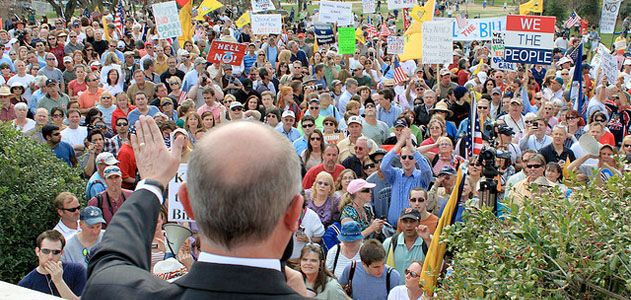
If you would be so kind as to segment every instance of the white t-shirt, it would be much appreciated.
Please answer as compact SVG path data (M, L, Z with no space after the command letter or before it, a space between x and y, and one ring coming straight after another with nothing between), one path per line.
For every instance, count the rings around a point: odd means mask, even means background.
M340 245L340 243L330 248L327 253L326 258L326 262L325 264L327 268L333 272L336 278L340 278L346 266L350 264L353 261L358 261L362 258L360 258L359 250L355 255L355 256L350 259L343 255L340 248L340 252L335 270L332 270L334 263L337 250Z
M300 227L304 229L304 232L310 239L314 237L322 237L325 231L325 229L317 213L310 209L306 208ZM296 233L294 233L293 238L294 245L292 254L291 259L295 259L300 257L300 253L302 249L306 244L306 243L298 241L296 238Z
M87 137L87 127L83 126L79 126L75 129L72 129L68 127L61 131L61 136L62 136L61 140L69 144L74 147L78 145L83 145L84 141Z
M21 77L20 77L16 74L7 81L7 85L11 86L14 82L20 82L25 87L25 91L23 95L23 97L29 101L31 101L32 93L32 91L30 87L31 83L34 81L35 77L29 74L25 74L25 76Z
M408 300L409 298L408 299L407 287L404 285L400 285L393 288L391 289L387 299L390 300ZM422 299L422 294L421 296L416 299Z

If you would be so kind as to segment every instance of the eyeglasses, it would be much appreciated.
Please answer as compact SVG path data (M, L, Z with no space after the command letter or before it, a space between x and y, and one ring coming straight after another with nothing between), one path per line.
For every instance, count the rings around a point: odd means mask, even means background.
M426 199L424 198L410 198L409 201L415 203L421 203L425 202Z
M540 164L534 164L530 165L527 165L526 168L531 169L536 168L540 168L544 165Z
M314 136L315 137L311 137L310 140L313 141L319 141L322 139L320 137Z
M409 275L413 278L419 278L420 276L421 275L417 273L409 270L410 269L405 269L405 275Z
M55 118L59 117L63 117L63 114L53 114L52 117Z
M329 186L331 185L327 182L321 181L317 181L316 184L319 185L325 186Z
M404 160L413 160L415 159L413 155L401 155L401 159Z
M324 122L324 125L327 126L335 126L335 123L331 122Z
M43 248L39 250L41 251L40 252L45 255L49 255L51 253L55 256L60 255L62 251L63 250L51 249Z
M243 111L243 108L241 107L235 107L231 109L233 112L239 111Z
M309 110L316 110L320 108L319 106L315 106L313 107L309 107Z
M363 147L355 146L354 149L357 150L362 151L365 149Z
M375 168L375 164L374 163L370 163L363 166L364 171L365 170L368 169Z
M70 212L75 212L80 209L80 206L76 206L78 207L68 208L61 208L62 210Z
M370 189L366 188L361 190L360 189L359 193L370 193L371 191Z
M302 127L305 128L310 128L314 126L314 124L302 124Z

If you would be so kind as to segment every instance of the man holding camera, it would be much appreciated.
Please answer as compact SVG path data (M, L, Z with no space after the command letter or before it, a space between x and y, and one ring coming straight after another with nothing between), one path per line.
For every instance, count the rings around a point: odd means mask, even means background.
M521 150L532 149L539 151L543 148L548 145L552 142L552 138L546 135L546 131L547 125L545 120L537 117L532 117L532 118L527 115L525 123L526 127L525 134L519 141L519 145Z

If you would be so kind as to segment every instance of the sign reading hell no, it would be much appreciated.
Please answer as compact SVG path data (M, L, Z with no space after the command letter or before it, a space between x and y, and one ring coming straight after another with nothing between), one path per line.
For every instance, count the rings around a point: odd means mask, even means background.
M207 61L213 63L220 63L227 64L235 66L240 66L243 60L246 51L247 45L243 44L213 40L210 50L207 57Z

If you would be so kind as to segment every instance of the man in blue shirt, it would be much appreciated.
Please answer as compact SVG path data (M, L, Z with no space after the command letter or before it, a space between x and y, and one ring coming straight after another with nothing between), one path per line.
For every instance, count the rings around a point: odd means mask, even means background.
M300 133L297 129L293 127L296 118L294 112L290 110L286 110L288 111L284 111L281 117L283 123L279 123L275 129L282 134L288 138L292 143L301 137Z
M250 68L252 68L255 63L257 59L257 54L255 53L256 47L255 43L250 43L247 48L247 52L244 57L243 60L244 70L244 74L249 75L250 73Z
M290 61L293 62L297 60L301 62L303 67L304 66L308 66L309 62L306 53L301 49L299 47L298 43L295 41L290 41L288 44L288 48L291 52L292 53Z
M401 115L402 111L401 107L397 103L393 103L394 97L394 92L390 89L385 89L380 91L375 95L373 95L373 100L378 103L377 110L377 119L386 123L389 127L393 127L395 120Z
M398 271L386 265L385 262L386 253L381 243L373 238L364 242L360 250L360 261L355 261L347 265L339 279L339 284L345 285L352 281L352 298L365 300L376 299L386 299L389 291L400 283L400 275Z
M432 179L432 170L430 165L426 158L419 153L413 146L411 138L411 132L409 128L404 128L396 144L384 157L381 164L381 169L386 179L392 186L392 190L390 204L387 219L390 224L396 226L400 212L405 208L409 207L408 197L411 189L417 187L427 189ZM400 161L403 168L394 168L391 164L396 155L400 149ZM416 169L417 162L421 169Z
M62 234L55 230L47 230L37 237L36 242L35 253L38 259L38 266L23 278L18 284L19 286L66 299L78 299L82 293L87 280L87 274L86 270L82 265L75 263L62 263L60 260L65 244L65 240Z
M75 152L71 145L65 142L61 141L61 134L58 126L50 124L46 125L42 128L42 135L57 157L67 163L70 167L74 167L78 163Z

